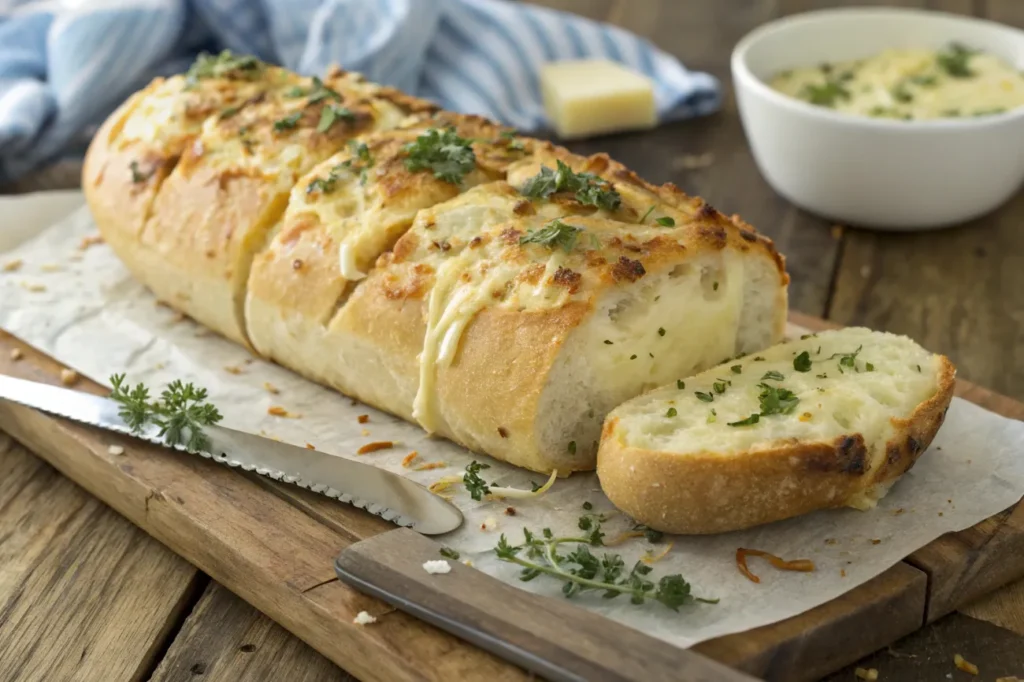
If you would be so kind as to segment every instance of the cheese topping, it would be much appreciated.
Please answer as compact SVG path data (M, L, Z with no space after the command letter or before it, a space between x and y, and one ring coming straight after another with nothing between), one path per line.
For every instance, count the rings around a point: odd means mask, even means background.
M360 271L356 262L355 251L351 244L347 242L342 242L339 249L339 262L341 274L346 280L355 281L365 278L366 274Z
M772 88L786 95L841 112L871 117L910 120L982 116L1002 113L1024 105L1024 76L1007 63L994 55L954 44L942 50L914 49L889 49L867 59L795 69L778 74L769 82Z

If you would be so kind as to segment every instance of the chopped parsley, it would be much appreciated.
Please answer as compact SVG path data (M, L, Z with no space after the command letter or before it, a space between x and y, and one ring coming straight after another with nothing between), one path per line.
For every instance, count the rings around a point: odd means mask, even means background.
M336 91L325 85L320 78L315 76L312 78L313 84L313 88L309 94L308 104L314 104L328 98L337 101L342 101L342 96Z
M443 545L439 551L439 554L446 559L459 560L460 556L459 552L453 549Z
M474 460L466 468L463 478L463 482L472 499L478 501L482 500L484 496L490 493L490 489L487 483L479 476L479 471L490 468L490 464L480 463Z
M584 229L563 223L560 219L555 219L537 231L531 230L519 239L519 244L535 243L553 249L557 246L562 248L566 252L570 252L576 243L579 234Z
M684 390L685 388L685 382L682 380L677 380L677 389L680 390Z
M658 329L658 335L662 337L664 337L666 333L666 331L663 327Z
M674 407L669 407L666 413L666 417L670 418L675 417L676 417L678 413L676 408Z
M750 425L756 424L759 422L760 416L758 413L753 413L748 417L738 421L732 422L728 422L727 425L733 427L749 426Z
M307 194L317 191L327 194L333 191L343 172L358 172L361 184L365 184L367 176L367 170L374 165L374 160L366 144L355 140L350 140L348 144L354 158L349 159L334 166L326 178L316 178L308 184L306 190Z
M671 217L666 216L658 218L655 222L659 225L666 227L675 227L675 220Z
M703 402L709 402L707 403L713 402L714 398L713 394L697 391L695 395L697 399Z
M742 372L742 365L734 365L730 368L733 373L737 374L741 374Z
M869 362L868 361L865 365L866 371L870 372L875 370L873 369L875 369L873 364Z
M759 385L762 389L759 399L761 409L760 413L762 417L775 414L787 414L791 413L799 402L799 398L791 391L785 388L772 386L767 384L761 383Z
M812 362L808 351L803 351L793 360L793 366L796 371L803 372L807 372L811 370Z
M856 357L862 351L862 346L859 346L853 353L837 353L832 355L829 359L839 359L839 369L841 373L844 373L843 367L857 371L856 370Z
M274 131L279 132L296 128L302 116L302 112L298 111L293 113L274 122L273 127Z
M800 93L801 97L812 104L825 107L834 107L838 99L849 100L851 96L849 91L839 82L834 80L828 80L824 83L819 85L815 84L808 84Z
M958 43L952 43L948 48L938 53L936 60L937 65L948 75L955 78L968 78L976 74L969 67L969 63L970 57L976 52Z
M913 101L914 97L913 93L910 92L905 83L900 83L892 89L891 94L894 100L901 103L908 103Z
M504 142L508 150L515 151L525 151L525 146L523 142L516 137L516 132L507 130L501 132L499 136L499 142Z
M761 379L762 381L766 380L770 380L781 381L785 379L785 376L779 372L774 370L770 370L763 375Z
M715 392L719 394L723 394L726 390L727 385L725 381L720 380L713 383L713 388Z
M200 53L185 75L185 89L193 89L200 80L214 78L223 78L231 80L255 80L262 75L265 64L254 56L248 55L235 56L227 49L215 56L205 52Z
M406 155L404 162L406 169L412 172L430 170L436 178L458 186L466 175L476 168L476 158L470 140L459 136L453 126L442 130L432 127L414 141L403 146L403 151Z
M711 409L710 413L706 419L706 423L713 423L717 421L717 413L715 409Z
M577 452L577 444L575 440L570 441L567 447L568 454L575 455Z
M535 199L546 199L555 193L568 192L574 193L576 200L582 204L594 206L609 211L617 210L621 203L621 196L614 190L609 182L591 173L576 173L566 164L558 159L556 171L542 165L538 174L528 179L523 185L520 191L522 195Z
M349 122L353 122L356 118L354 113L346 107L342 107L332 104L327 104L322 110L320 120L316 129L317 133L326 133L337 121L342 120Z

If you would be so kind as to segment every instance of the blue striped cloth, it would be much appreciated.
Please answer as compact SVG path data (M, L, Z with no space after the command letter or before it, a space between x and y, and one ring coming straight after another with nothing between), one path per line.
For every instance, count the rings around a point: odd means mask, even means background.
M183 72L199 51L229 50L254 55L305 74L320 74L333 64L364 73L370 79L433 100L451 110L488 116L524 131L536 131L546 126L538 82L538 69L543 62L584 57L600 57L618 61L651 77L656 83L656 100L662 121L714 112L720 104L719 85L709 74L688 71L678 60L626 31L574 15L507 0L60 0L0 0L0 181L11 180L61 157L81 155L97 124L125 98L155 76Z

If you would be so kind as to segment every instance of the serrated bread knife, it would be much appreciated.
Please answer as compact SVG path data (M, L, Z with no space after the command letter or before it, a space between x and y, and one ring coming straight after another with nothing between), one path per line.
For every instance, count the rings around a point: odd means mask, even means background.
M226 465L257 473L275 480L291 483L366 510L400 526L408 526L424 535L437 535L453 530L462 524L462 514L456 507L415 482L373 466L218 426L207 426L202 430L210 439L210 451L193 453ZM119 415L120 404L110 399L26 380L0 375L0 398L55 415L148 441L164 447L187 451L184 446L170 446L160 436L157 426L149 426L140 433L133 432Z

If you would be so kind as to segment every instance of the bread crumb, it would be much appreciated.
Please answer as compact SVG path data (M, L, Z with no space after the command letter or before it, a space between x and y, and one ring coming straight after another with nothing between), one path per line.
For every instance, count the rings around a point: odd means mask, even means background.
M97 234L92 235L88 235L82 238L78 247L79 251L84 251L92 246L104 243L103 235Z
M878 545L882 542L881 539L871 539L871 541L870 541L872 545Z
M377 618L371 615L365 611L360 611L353 620L353 623L361 626L371 624L377 622Z
M62 266L58 264L52 263L44 264L40 267L41 271L49 273L62 271Z
M974 664L964 659L961 654L957 653L954 657L954 663L957 668L962 671L972 675L979 675L979 668Z
M286 409L280 406L272 406L268 408L267 413L273 416L279 416L277 417L296 419L301 418L301 414L288 412Z
M939 513L938 511L938 516L941 517L945 516L944 515L944 513L940 511Z
M242 374L242 369L237 366L225 366L224 369L227 372L234 375L238 375Z
M361 430L361 435L364 437L368 437L372 434L369 430L365 428Z
M840 576L841 578L845 578L847 575L845 569L841 569L840 572Z
M481 524L480 528L484 531L489 531L495 529L497 526L497 521L492 517L487 517Z
M447 463L443 461L435 461L433 462L427 462L415 467L415 471L421 471L432 470L446 467ZM461 481L461 477L459 480Z
M359 415L357 419L359 424L364 424L368 422L369 420L369 415L363 414L365 415Z
M268 382L264 382L263 387L266 391L274 395L280 394L280 390L270 383Z
M362 446L357 450L357 454L362 455L386 449L391 449L395 444L391 441L378 441L366 444Z
M901 507L896 509L892 512L894 516L902 515L905 511L905 509Z
M855 671L855 676L859 679L867 680L869 682L878 680L878 670L873 668L867 669L858 667Z
M516 511L515 507L509 506L504 510L505 515L510 516L515 516L517 512Z
M406 468L410 467L413 462L418 456L418 451L413 451L404 457L402 461L402 466Z
M424 562L422 566L427 573L434 574L446 574L451 571L451 567L447 560L429 560Z
M17 361L23 358L23 351L19 348L13 348L10 352L10 359L13 361Z
M2 268L2 272L14 272L19 270L24 264L24 260L20 258L12 260L5 263Z
M314 450L316 449L314 445L308 442L305 443L305 448L310 450Z
M837 241L842 239L844 234L844 227L841 225L833 225L830 230L832 238Z
M62 369L60 375L61 383L65 386L72 386L78 382L79 378L78 373L70 369Z
M117 445L110 445L108 448L108 454L115 456L119 456L124 454L125 450L123 446Z

